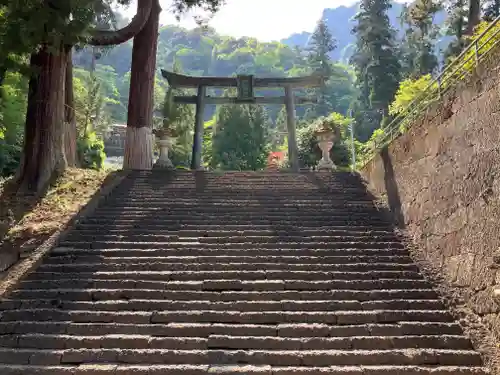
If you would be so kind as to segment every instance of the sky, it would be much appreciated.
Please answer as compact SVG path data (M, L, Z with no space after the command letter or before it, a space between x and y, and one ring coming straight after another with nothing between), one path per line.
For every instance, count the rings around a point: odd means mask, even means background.
M221 10L210 20L209 25L217 30L219 34L236 37L249 36L264 41L279 40L287 37L294 33L305 31L313 31L325 8L334 8L344 5L352 5L357 0L233 0L228 0ZM193 28L196 24L192 14L187 14L178 23L169 9L171 2L167 0L160 0L163 11L161 15L161 25L174 24L189 28ZM129 18L135 14L136 8L135 3L125 12Z

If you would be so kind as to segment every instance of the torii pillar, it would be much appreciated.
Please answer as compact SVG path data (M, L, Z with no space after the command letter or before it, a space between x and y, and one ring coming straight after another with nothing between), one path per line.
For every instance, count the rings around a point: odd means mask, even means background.
M288 145L288 157L290 165L291 170L295 172L299 171L298 149L296 135L296 118L295 103L293 93L293 88L288 84L285 88L285 104L287 116Z

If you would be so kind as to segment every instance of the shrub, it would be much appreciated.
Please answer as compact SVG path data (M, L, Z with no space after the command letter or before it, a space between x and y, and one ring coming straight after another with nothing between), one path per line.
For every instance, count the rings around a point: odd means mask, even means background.
M394 100L389 107L389 113L392 115L398 115L408 108L409 104L425 91L424 90L428 87L432 80L432 78L430 74L423 76L416 80L412 79L407 79L401 82L399 88L397 92Z
M98 138L94 132L92 132L86 137L80 138L77 143L79 159L82 167L85 168L89 168L98 170L102 169L106 155L104 152L104 144L102 140Z

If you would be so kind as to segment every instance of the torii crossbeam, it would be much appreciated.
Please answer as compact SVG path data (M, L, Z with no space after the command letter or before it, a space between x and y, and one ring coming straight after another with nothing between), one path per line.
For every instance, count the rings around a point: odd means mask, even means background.
M293 88L318 87L323 84L324 78L318 74L302 77L274 78L260 78L249 75L242 75L235 77L195 77L162 70L163 77L168 80L170 86L176 88L196 88L199 93L195 96L178 96L174 98L175 103L184 104L196 104L195 128L191 168L196 170L201 168L201 162L203 131L205 105L210 104L282 104L286 105L288 138L288 152L291 168L294 172L299 170L298 153L296 135L295 106L296 102L300 104L309 103L313 101L302 98L294 98ZM209 87L217 88L234 87L238 89L238 97L208 97L205 90ZM257 88L284 88L285 95L277 97L256 97L253 90Z

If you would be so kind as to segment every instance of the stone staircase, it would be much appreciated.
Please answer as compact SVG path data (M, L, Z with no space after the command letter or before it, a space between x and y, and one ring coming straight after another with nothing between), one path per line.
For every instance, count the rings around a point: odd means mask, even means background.
M377 209L357 176L345 173L331 174L244 173L156 172L131 174L92 215L81 221L33 273L27 277L9 297L0 302L0 375L195 375L199 374L352 375L486 375L480 358L429 284L422 276L390 224Z

